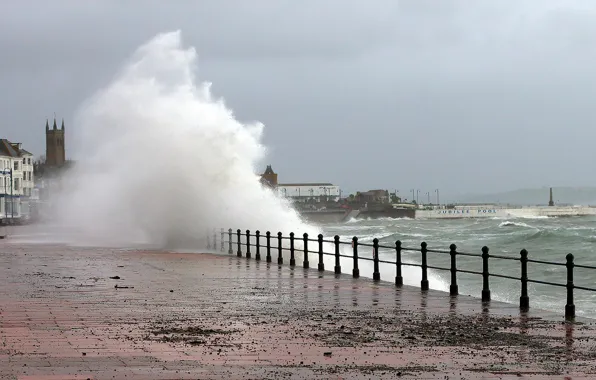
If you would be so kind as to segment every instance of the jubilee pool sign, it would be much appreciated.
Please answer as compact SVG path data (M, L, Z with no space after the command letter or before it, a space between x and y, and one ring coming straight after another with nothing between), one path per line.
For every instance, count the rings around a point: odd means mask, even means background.
M461 215L468 214L496 214L498 210L494 209L451 209L447 210L443 209L441 210L437 210L435 213L440 215L447 214Z

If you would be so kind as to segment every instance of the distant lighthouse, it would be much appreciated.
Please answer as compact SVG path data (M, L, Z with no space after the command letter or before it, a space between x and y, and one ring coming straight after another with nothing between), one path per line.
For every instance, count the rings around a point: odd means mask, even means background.
M553 190L551 186L550 191L550 198L548 206L554 206L553 195Z

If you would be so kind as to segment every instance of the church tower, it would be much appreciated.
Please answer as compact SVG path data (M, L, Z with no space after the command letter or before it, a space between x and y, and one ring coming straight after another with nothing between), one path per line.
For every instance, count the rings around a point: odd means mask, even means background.
M60 129L58 129L55 117L51 130L47 119L46 122L46 165L49 167L60 167L64 165L66 160L65 157L65 133L64 120L62 120L62 124Z
M277 187L278 183L278 178L277 180L278 175L272 169L271 165L267 165L265 172L261 175L261 183L266 186L273 188Z

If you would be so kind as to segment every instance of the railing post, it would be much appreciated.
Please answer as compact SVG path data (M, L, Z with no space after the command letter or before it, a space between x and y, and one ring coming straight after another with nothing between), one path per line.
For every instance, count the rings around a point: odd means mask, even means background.
M266 262L270 263L272 262L271 251L271 235L270 231L267 231L266 234Z
M429 288L428 276L427 257L427 243L422 241L421 246L421 267L422 271L421 288L422 291L427 291Z
M570 253L566 255L567 278L567 282L566 286L567 290L567 302L565 308L565 316L566 320L572 320L575 318L575 314L574 295L574 273L573 275L574 267L574 255Z
M255 232L255 247L256 251L255 258L258 262L259 261L261 260L260 247L260 231L258 230L256 231Z
M376 281L380 281L379 262L379 240L376 238L374 238L373 243L373 260L374 265L373 272L373 280Z
M323 258L324 260L323 245L323 235L319 233L318 238L319 261L318 264L318 271L323 271L325 270L324 265Z
M358 237L354 236L352 239L353 255L353 278L359 278L358 255Z
M228 236L229 234L228 241L229 245L228 254L233 254L233 230L230 228L228 231Z
M289 235L290 237L290 266L295 266L295 256L294 239L295 235L292 231Z
M283 264L282 247L282 232L278 232L278 264Z
M241 230L239 229L237 229L237 257L242 257L241 242Z
M216 251L217 249L217 234L215 228L213 230L213 250Z
M451 274L450 295L454 296L458 295L457 274L456 258L457 252L456 250L457 248L455 244L451 244L450 247L451 265L450 270Z
M334 273L336 274L340 274L341 272L340 257L340 237L337 235L334 236L335 252L335 262Z
M220 233L221 233L220 250L222 252L224 252L224 245L225 237L225 233L223 228L222 227Z
M250 230L246 230L246 247L247 245L246 252L246 258L249 259L251 258L250 243Z
M303 268L309 268L308 251L308 233L304 233L303 236L303 251L304 249L303 256L304 256L303 261Z
M482 249L482 254L483 268L482 272L483 280L483 287L481 295L482 302L489 302L491 299L491 294L489 286L489 248L485 245Z
M528 260L528 253L526 249L522 249L520 252L521 272L521 285L520 308L521 310L526 311L529 309L529 300L527 284L528 284L527 266Z
M402 250L402 243L399 239L395 242L396 250L396 270L395 285L400 288L403 284L402 267L402 260L401 256Z

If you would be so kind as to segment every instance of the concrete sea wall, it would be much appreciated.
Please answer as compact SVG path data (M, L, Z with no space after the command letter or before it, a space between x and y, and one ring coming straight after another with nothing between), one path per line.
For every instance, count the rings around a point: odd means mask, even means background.
M451 209L421 210L416 210L415 217L423 219L444 219L467 218L475 218L496 217L500 218L515 217L556 217L596 215L596 208L585 206L560 206L548 207L543 207L495 208L486 207L478 208L470 207Z

